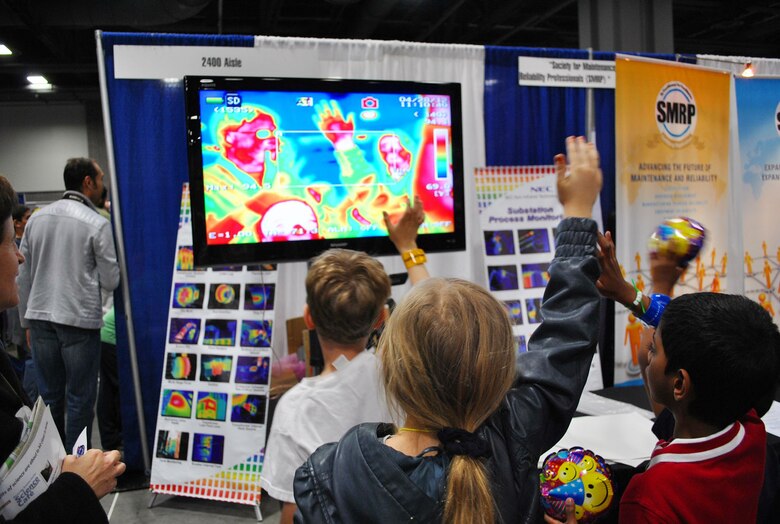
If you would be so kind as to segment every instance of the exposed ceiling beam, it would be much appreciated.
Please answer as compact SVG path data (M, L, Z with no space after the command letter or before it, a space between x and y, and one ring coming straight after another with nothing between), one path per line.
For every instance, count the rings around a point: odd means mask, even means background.
M563 0L546 11L539 15L529 18L527 21L506 33L501 37L493 41L494 45L498 45L505 41L519 32L538 26L550 18L576 1L577 0Z
M448 8L446 12L441 15L436 22L430 26L423 32L417 35L416 41L424 42L428 41L429 37L455 13L467 0L457 0Z

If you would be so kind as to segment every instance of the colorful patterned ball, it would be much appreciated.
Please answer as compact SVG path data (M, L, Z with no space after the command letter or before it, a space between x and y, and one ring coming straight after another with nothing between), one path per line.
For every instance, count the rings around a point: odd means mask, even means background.
M575 447L552 453L545 458L540 475L540 491L542 499L542 505L546 513L554 518L565 519L565 499L572 498L575 503L575 514L579 523L593 522L610 508L615 493L612 472L602 457L580 447Z
M650 237L648 243L648 248L651 253L667 254L673 256L678 260L680 265L685 265L697 256L705 241L706 235L706 230L698 221L685 217L679 217L666 220L660 224Z

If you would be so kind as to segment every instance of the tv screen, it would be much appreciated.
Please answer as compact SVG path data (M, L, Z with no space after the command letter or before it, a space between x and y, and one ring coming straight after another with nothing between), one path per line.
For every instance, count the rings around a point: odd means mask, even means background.
M460 85L388 81L270 78L185 77L189 164L195 266L307 259L331 247L345 247L378 255L395 253L383 224L383 210L397 221L414 195L421 197L426 214L417 244L428 252L465 250Z

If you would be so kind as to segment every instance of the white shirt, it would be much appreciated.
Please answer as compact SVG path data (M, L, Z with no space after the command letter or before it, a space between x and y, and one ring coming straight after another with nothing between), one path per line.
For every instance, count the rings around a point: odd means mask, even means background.
M295 471L321 445L339 440L349 429L358 424L368 422L391 422L392 418L389 412L380 375L380 362L372 352L364 351L350 360L341 355L334 363L335 371L326 375L306 378L283 395L276 408L266 450L260 485L274 498L281 501L294 503L293 484Z

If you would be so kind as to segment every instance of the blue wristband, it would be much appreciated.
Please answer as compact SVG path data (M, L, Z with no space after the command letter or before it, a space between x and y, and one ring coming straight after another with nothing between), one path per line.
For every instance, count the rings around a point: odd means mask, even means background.
M650 297L651 301L647 311L639 319L649 326L657 327L659 322L666 307L672 299L670 297L662 294L652 294Z

